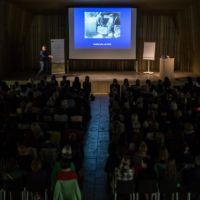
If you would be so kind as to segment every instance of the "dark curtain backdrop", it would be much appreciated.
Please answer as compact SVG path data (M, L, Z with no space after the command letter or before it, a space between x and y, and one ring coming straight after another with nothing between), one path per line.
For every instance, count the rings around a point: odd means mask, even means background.
M171 16L149 16L139 15L138 22L138 35L137 39L138 43L137 53L138 57L139 70L147 70L147 61L143 61L142 57L143 55L143 48L144 42L152 41L156 41L156 60L151 62L151 70L159 70L159 59L161 55L169 55L175 59L175 70L188 70L189 68L187 61L184 55L183 50L178 33L173 20ZM68 47L67 43L68 39L67 22L67 14L65 15L35 15L33 19L29 30L24 40L22 45L19 50L20 54L18 64L18 69L39 69L39 51L44 43L47 47L48 52L50 55L50 39L59 39L64 38L66 42L65 43L66 48L65 49L66 59L68 54ZM121 69L128 70L134 70L135 66L135 61L119 61L97 60L70 60L69 63L69 70L117 70ZM50 59L49 61L49 68L50 66Z
M191 6L184 10L179 12L176 17L176 24L180 38L182 45L183 43L184 54L186 61L193 71L200 75L200 2L196 4Z
M21 67L19 67L19 59L22 55L20 51L19 50L21 46L22 48L23 41L27 34L32 21L33 17L30 13L4 0L0 0L0 77L1 77L6 74L13 70L16 70Z

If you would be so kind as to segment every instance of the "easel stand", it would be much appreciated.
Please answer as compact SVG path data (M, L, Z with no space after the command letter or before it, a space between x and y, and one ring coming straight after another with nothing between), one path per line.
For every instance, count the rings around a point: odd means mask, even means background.
M145 74L149 74L150 75L154 74L154 72L150 72L150 60L148 60L148 71L146 72L142 72Z

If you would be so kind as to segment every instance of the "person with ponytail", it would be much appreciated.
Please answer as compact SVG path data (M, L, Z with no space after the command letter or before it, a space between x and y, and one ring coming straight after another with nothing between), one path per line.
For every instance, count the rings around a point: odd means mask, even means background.
M122 159L119 167L115 168L115 176L116 180L120 180L125 181L133 180L134 178L134 169L132 168L130 168L130 163L131 161L129 156L124 156Z

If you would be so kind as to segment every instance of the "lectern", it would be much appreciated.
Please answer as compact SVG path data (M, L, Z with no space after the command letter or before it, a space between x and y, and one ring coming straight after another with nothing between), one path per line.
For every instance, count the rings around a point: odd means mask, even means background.
M160 77L163 81L165 77L169 77L167 78L172 79L174 78L174 58L164 59L160 58Z

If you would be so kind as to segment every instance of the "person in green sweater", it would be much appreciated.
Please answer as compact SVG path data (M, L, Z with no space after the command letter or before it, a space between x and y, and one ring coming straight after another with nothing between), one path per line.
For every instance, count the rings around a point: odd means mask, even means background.
M55 187L56 183L57 173L62 170L60 163L60 161L62 158L66 158L70 161L71 161L72 155L71 147L68 145L67 145L62 149L60 158L58 160L55 164L51 175L51 186L54 187ZM70 167L72 171L75 171L75 167L73 162L70 162Z

